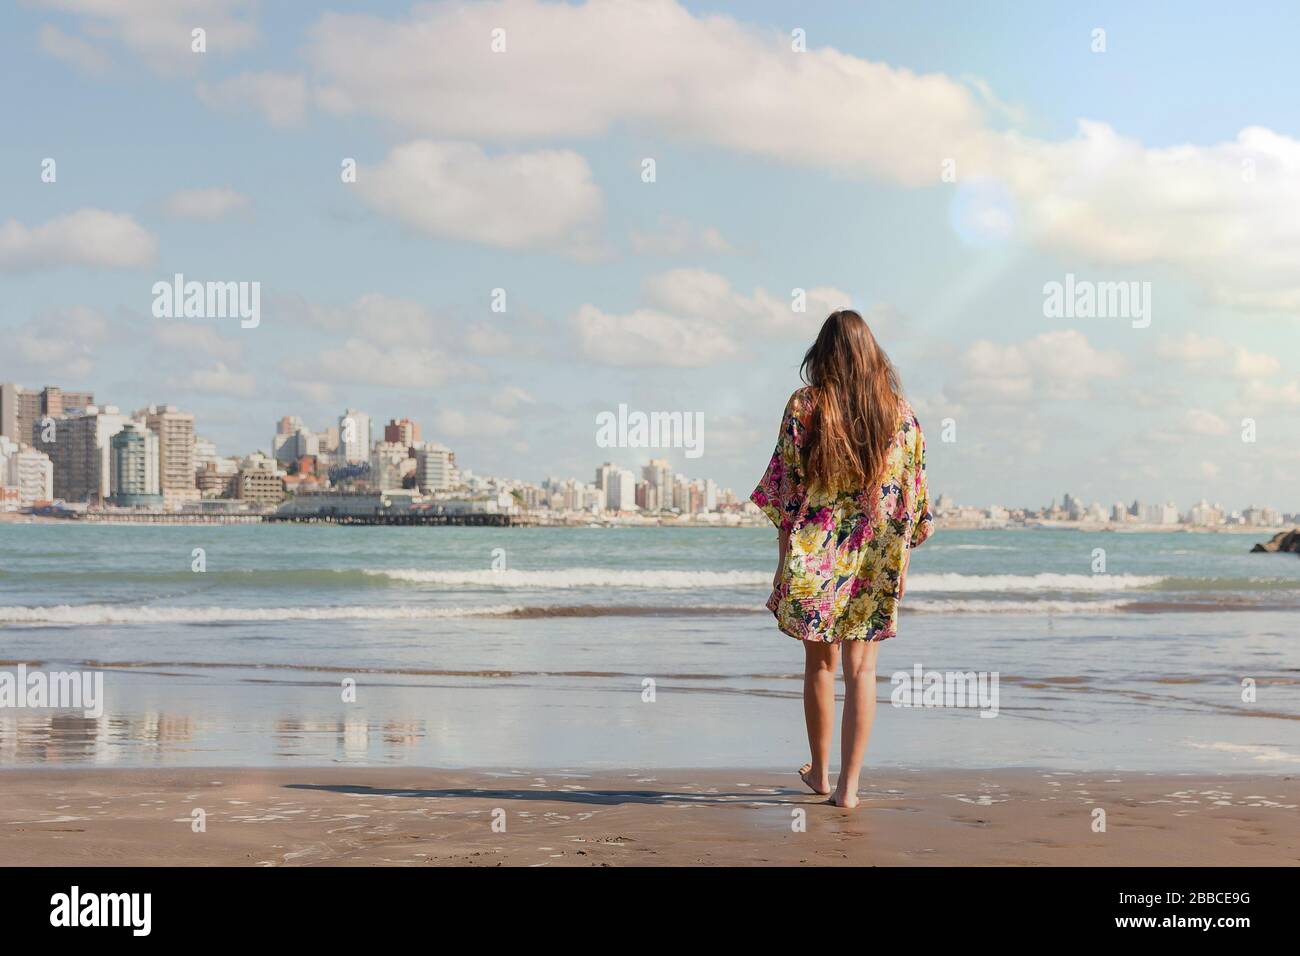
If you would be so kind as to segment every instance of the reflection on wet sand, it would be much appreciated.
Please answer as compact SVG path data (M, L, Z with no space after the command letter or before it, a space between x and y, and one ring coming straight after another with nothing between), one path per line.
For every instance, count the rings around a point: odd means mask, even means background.
M416 719L369 720L361 717L342 719L306 719L295 717L284 717L275 721L273 733L278 757L319 757L326 753L329 739L334 738L333 756L356 760L370 758L389 760L401 757L405 748L417 745L426 737L425 721ZM379 753L373 753L372 748L377 744Z
M91 719L69 711L27 712L21 714L0 712L0 765L13 766L51 764L134 765L170 764L169 756L200 753L208 748L202 744L201 722L188 715L147 712L138 715L111 714ZM368 719L361 716L343 719L319 719L285 716L268 721L267 726L247 725L240 728L241 733L262 736L272 742L276 757L288 758L396 761L427 737L426 722L420 719Z
M150 764L149 754L160 754L173 749L183 749L195 739L196 723L191 716L147 712L135 715L107 714L98 718L87 718L76 712L62 711L34 712L29 710L19 714L0 712L0 764L39 764L80 763L111 764L120 760L135 764Z

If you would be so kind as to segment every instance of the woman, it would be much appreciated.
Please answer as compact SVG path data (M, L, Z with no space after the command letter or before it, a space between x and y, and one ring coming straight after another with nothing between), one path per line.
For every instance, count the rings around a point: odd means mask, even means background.
M835 708L834 680L843 644L845 691L839 778L828 803L845 808L856 807L861 766L873 722L876 699L876 655L878 642L894 636L910 552L930 535L932 528L925 471L925 446L919 423L902 394L897 373L861 315L848 309L830 314L803 360L800 377L809 384L793 393L787 404L775 452L751 499L779 529L779 557L768 606L783 632L805 643L804 708L812 760L798 771L805 784L818 794L830 794L829 761Z

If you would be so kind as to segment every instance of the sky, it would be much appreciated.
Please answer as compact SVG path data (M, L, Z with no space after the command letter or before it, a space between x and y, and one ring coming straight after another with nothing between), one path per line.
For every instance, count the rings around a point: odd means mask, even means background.
M592 476L605 459L636 469L651 456L746 495L763 471L803 354L829 310L858 308L893 359L927 435L931 489L962 503L1040 506L1069 492L1090 501L1209 501L1300 510L1300 134L1293 49L1300 11L1285 4L1043 4L679 3L666 0L398 4L140 0L26 0L0 11L0 381L83 389L126 410L168 402L197 414L197 430L227 455L268 449L279 417L292 414L321 429L353 407L379 420L409 416L471 471L527 479ZM704 415L703 453L598 447L596 415L619 408ZM261 319L155 317L153 285L179 273L193 281L260 283ZM1119 316L1046 309L1047 287L1124 283L1136 296Z

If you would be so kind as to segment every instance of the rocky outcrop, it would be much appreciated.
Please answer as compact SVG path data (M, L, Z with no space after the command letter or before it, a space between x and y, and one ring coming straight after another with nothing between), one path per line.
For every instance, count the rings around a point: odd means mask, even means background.
M1288 552L1300 555L1300 528L1278 533L1269 542L1255 544L1251 553L1258 552L1273 553Z

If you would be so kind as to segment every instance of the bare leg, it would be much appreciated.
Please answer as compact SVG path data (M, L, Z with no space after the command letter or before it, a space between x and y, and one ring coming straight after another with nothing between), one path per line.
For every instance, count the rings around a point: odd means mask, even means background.
M856 807L858 802L859 777L875 714L877 689L876 684L876 663L878 643L864 641L845 641L843 655L845 686L845 702L841 733L841 766L835 792L829 801L838 806L849 808Z
M803 700L812 762L800 768L800 775L806 785L815 793L826 794L830 792L829 779L829 755L832 741L835 710L834 685L840 654L839 645L813 641L804 641L806 655Z

